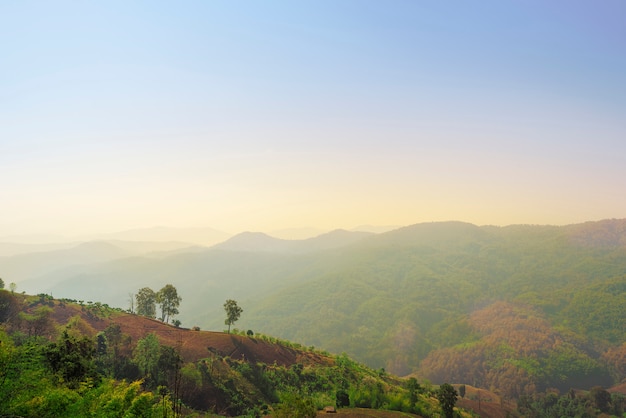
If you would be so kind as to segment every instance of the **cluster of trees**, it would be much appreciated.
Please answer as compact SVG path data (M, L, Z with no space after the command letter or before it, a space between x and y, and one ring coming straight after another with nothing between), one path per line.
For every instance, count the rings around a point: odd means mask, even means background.
M589 391L585 393L569 390L565 395L560 395L558 391L552 389L546 393L527 395L522 396L518 401L518 410L523 416L533 418L557 418L566 417L593 418L599 415L608 416L623 416L626 412L626 396L619 393L611 393L599 386L595 386Z
M157 313L156 309L158 303L161 313L160 317L161 321L168 323L173 317L179 313L178 308L182 300L178 294L176 289L172 284L167 284L157 292L148 287L141 288L134 297L136 303L135 308L137 314L155 319ZM174 325L180 325L179 321L175 319Z
M135 347L131 347L129 338L121 333L118 326L112 325L94 339L76 332L75 327L67 326L53 343L39 337L24 338L0 332L0 416L43 417L73 416L78 417L96 416L160 417L165 416L179 416L181 403L177 400L182 359L174 348L160 345L155 335L151 334L138 341Z
M139 315L154 318L157 316L157 304L161 310L160 320L167 323L176 315L179 313L178 308L182 299L178 294L176 289L172 284L167 284L157 292L148 287L141 288L131 299L131 302L136 302L131 305L131 311L135 312ZM225 323L228 327L228 333L230 333L230 328L240 317L243 310L234 299L228 299L224 304L226 315ZM176 326L180 326L180 321L174 320L171 322Z
M17 288L17 287L16 283L12 282L9 284L9 288L11 292L15 292ZM5 283L3 279L1 277L0 280L0 289L4 289L5 287Z
M475 312L469 319L468 324L476 334L475 340L449 348L432 351L422 362L422 373L433 381L465 382L482 388L497 388L504 397L513 399L554 388L565 391L581 382L588 387L595 385L608 386L613 382L606 365L614 363L613 372L618 377L620 372L619 360L623 358L617 349L605 360L597 359L594 345L574 335L557 330L537 311L523 305L499 302Z
M316 411L326 406L380 408L416 413L425 416L432 416L440 411L447 415L456 401L456 392L446 390L446 384L435 390L428 385L421 386L414 378L404 382L380 370L373 370L355 362L344 355L319 362L285 365L235 360L215 350L208 350L206 359L184 363L178 347L163 345L156 334L148 334L136 341L124 333L119 325L112 321L102 332L96 332L89 322L95 319L87 314L74 316L66 324L55 324L51 311L62 303L45 298L0 292L0 416L42 417L73 416L178 417L198 411L208 411L222 415L260 417L271 413L276 416L315 416ZM227 326L234 324L242 312L236 301L229 299L224 305ZM431 399L440 398L440 409ZM24 317L25 307L31 312L29 318ZM321 354L309 352L312 360ZM251 334L235 338L256 338ZM194 332L181 330L181 339L185 332Z
M75 316L59 328L52 316L55 303L45 298L16 295L0 289L0 416L18 416L26 418L111 416L142 417L154 418L172 415L176 411L174 398L169 391L163 395L154 392L148 376L142 369L142 354L132 346L131 339L121 333L119 326L113 324L93 338L94 329L80 316ZM160 352L158 357L161 367L171 367L172 362ZM162 376L158 382L167 382Z

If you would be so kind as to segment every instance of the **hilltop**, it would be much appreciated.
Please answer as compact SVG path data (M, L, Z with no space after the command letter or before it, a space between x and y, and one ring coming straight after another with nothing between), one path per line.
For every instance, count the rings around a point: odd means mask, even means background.
M0 407L0 414L16 414L26 417L89 416L94 409L101 412L111 408L111 403L121 395L127 400L115 406L115 410L123 411L141 408L143 416L159 416L165 407L183 416L203 414L263 416L305 416L293 409L315 411L329 405L340 409L339 415L350 417L430 416L438 408L436 387L413 385L383 371L375 371L355 362L344 355L337 356L276 338L253 334L241 335L181 328L150 318L124 312L100 303L53 299L47 295L29 296L0 290L0 372L5 378L0 384L0 399L11 399Z
M112 325L118 325L122 333L128 335L132 341L137 341L151 333L155 334L161 344L176 347L185 362L196 362L207 357L208 351L215 354L237 360L243 360L254 363L261 362L289 367L297 363L316 365L332 365L332 359L316 352L298 350L259 338L252 338L235 334L198 330L176 327L158 320L117 310L110 310L97 304L78 304L73 302L49 300L46 304L52 305L51 318L58 325L66 324L78 318L87 325L83 330L85 335L92 338ZM103 315L98 313L99 309L107 313Z

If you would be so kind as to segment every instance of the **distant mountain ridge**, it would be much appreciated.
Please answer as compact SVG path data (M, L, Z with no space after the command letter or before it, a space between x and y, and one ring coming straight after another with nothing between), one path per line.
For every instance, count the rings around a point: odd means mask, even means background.
M54 283L45 278L40 281L39 277L63 270L69 274L79 266L90 266L119 259L141 255L158 254L162 252L182 251L184 249L191 251L190 244L174 242L146 242L124 241L92 241L72 245L58 249L52 249L47 245L27 245L27 248L41 248L45 250L0 257L0 273L5 281L19 283L21 289L33 292L42 291Z
M125 257L132 255L132 252L128 251L106 242L88 242L86 243L81 243L73 247L49 251L29 253L6 257L0 257L0 269L5 279L13 282L17 282L52 271L59 268L74 264L87 264L103 262Z
M576 244L591 247L626 247L626 219L612 219L593 222L588 222L566 227L567 232L571 240Z
M17 255L32 253L45 252L70 248L80 244L77 242L55 243L51 244L33 244L17 242L0 242L0 257L9 257Z
M373 233L363 232L349 231L338 229L312 238L297 240L287 240L272 237L264 233L256 232L245 232L237 235L222 243L214 245L213 249L236 251L263 252L290 253L304 253L338 248L350 245L374 234Z
M149 228L137 228L113 233L92 235L86 238L89 240L112 240L129 241L152 242L187 242L192 244L207 245L212 245L227 239L232 235L209 227L190 227L186 228L164 227L160 226Z
M447 221L445 222L438 222L420 223L403 227L373 236L366 242L378 245L382 244L389 245L425 245L429 246L440 245L460 245L467 242L471 242L484 239L489 235L485 227L477 226L473 224L457 221Z

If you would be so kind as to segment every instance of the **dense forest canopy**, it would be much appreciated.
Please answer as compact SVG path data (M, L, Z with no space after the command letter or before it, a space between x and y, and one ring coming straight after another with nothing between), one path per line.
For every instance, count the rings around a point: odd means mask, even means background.
M615 220L564 227L523 226L500 227L478 227L463 223L420 224L370 238L344 251L341 265L333 271L283 290L252 306L251 324L286 337L334 350L343 350L374 367L383 367L400 375L418 371L435 381L472 381L486 387L503 385L504 375L516 374L520 379L504 393L513 397L538 389L557 387L564 391L573 386L587 387L617 383L626 376L617 371L621 366L612 359L626 341L626 274L625 220ZM435 363L445 357L462 368L452 367L441 375ZM474 375L470 368L478 362L483 371Z

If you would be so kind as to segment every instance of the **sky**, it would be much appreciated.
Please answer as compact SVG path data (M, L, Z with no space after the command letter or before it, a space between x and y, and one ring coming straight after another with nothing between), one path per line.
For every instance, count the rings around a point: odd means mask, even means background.
M363 225L407 225L422 222L457 220L480 224L566 224L626 216L626 3L621 0L584 1L580 0L382 1L359 0L273 1L159 1L24 1L0 1L0 236L47 233L69 236L155 226L210 227L231 233L305 227L328 230Z

